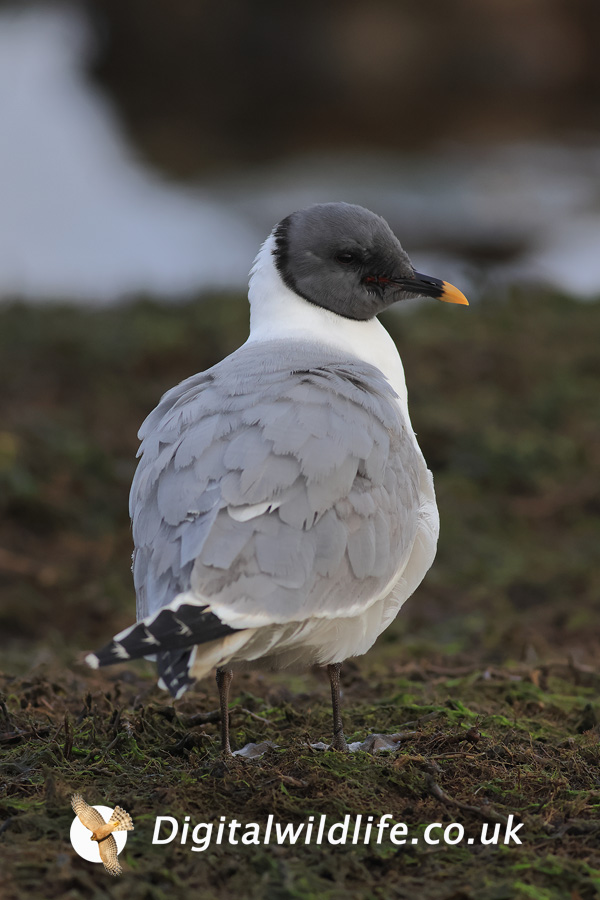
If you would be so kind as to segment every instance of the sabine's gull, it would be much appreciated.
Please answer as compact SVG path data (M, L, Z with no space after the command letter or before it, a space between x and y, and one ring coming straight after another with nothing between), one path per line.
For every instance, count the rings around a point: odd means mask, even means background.
M346 749L339 704L340 666L345 659L366 653L425 576L435 557L439 520L432 479L410 423L404 373L398 350L376 316L394 303L422 295L468 306L465 296L449 283L417 273L385 219L359 206L325 202L293 213L277 224L259 251L249 278L250 336L244 345L212 368L189 378L166 393L140 429L140 458L129 499L135 548L133 565L138 621L86 660L95 667L138 657L155 658L161 685L177 697L216 666L222 717L222 750L229 754L228 696L233 670L255 663L272 667L327 665L333 698L333 749Z

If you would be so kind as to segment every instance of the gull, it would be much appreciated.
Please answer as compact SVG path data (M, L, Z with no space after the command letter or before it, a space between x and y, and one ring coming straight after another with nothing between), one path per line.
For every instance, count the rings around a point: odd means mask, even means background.
M417 273L385 219L359 206L339 202L319 204L294 212L277 224L261 248L249 275L250 335L245 344L215 366L180 383L165 394L140 428L140 459L131 488L130 503L135 548L133 562L138 621L85 660L93 667L145 656L156 660L160 684L176 698L215 667L220 699L222 753L230 755L228 696L233 671L256 663L273 668L318 665L328 667L333 707L333 749L347 750L340 709L340 667L345 659L366 653L420 583L434 560L440 524L431 476L411 426L403 366L395 344L376 316L394 303L422 295L468 306L465 296L449 283Z

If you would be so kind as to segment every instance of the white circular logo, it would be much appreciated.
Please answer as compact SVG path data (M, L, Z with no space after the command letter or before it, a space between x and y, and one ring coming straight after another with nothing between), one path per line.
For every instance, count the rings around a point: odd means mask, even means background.
M70 833L70 838L72 846L79 856L90 862L97 863L102 863L98 842L91 840L91 830L85 827L77 815L72 822ZM125 846L127 839L127 831L116 831L112 833L117 845L117 854L120 854ZM98 805L93 807L101 814L106 822L108 822L113 812L113 807L102 806Z

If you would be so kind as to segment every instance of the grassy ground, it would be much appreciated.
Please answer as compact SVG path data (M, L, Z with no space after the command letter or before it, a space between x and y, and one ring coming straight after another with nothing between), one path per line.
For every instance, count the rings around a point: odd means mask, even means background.
M134 603L129 568L131 546L126 495L134 467L137 427L164 389L185 376L214 363L243 340L248 325L245 302L222 297L182 308L144 304L103 312L13 306L0 312L0 841L2 898L185 898L194 891L206 898L397 898L453 900L519 898L587 900L600 895L600 644L596 625L600 606L600 523L600 305L583 306L557 296L514 296L504 303L485 303L467 310L430 303L409 316L387 317L406 365L414 427L436 479L443 529L436 564L417 594L367 657L347 663L343 676L346 731L355 740L373 731L409 731L398 754L346 756L309 750L307 742L330 739L328 685L319 673L296 675L246 674L234 680L232 722L236 745L270 738L280 745L258 760L219 764L215 688L209 681L175 704L155 687L151 665L140 663L95 674L79 663L81 651L95 647L132 621ZM220 816L264 824L269 813L286 823L326 814L330 824L346 815L390 813L420 838L429 822L461 822L474 844L330 846L216 846L200 853L180 844L150 845L156 814L218 822ZM125 874L117 880L75 856L69 842L70 794L77 789L91 803L119 802L133 814L136 827L122 856ZM522 846L481 846L482 823L502 823L512 814L521 823Z

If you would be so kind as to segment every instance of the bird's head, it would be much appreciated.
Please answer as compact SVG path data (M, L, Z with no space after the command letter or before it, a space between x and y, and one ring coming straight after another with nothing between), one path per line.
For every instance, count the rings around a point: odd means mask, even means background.
M287 287L308 301L348 318L359 320L371 319L393 303L412 297L425 295L449 302L468 305L468 301L458 289L446 282L415 272L408 256L385 220L362 207L339 202L315 205L293 213L280 222L274 230L274 254L276 268Z

